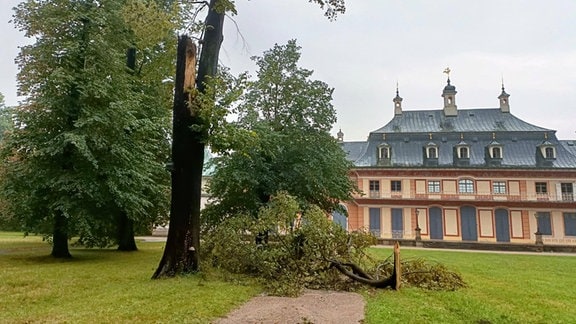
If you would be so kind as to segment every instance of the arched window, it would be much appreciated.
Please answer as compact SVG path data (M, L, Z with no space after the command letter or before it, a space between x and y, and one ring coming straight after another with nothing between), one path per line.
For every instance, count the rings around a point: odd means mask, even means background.
M545 158L550 159L551 159L555 158L554 149L553 147L546 147L545 150Z
M502 152L500 147L493 147L492 150L492 158L502 158Z
M428 158L438 158L438 153L436 147L429 147L428 150Z
M380 146L378 149L378 155L379 159L389 159L390 157L390 147L386 146Z
M459 193L474 193L474 184L473 180L469 179L462 179L460 180L459 181Z
M459 157L462 158L469 158L469 151L467 147L460 147L459 150Z

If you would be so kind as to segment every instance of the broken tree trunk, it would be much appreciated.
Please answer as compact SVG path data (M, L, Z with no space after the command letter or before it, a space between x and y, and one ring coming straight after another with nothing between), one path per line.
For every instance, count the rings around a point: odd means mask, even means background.
M400 247L397 241L394 246L394 251L393 255L394 259L394 267L392 275L390 277L380 280L375 279L355 264L351 263L344 263L334 260L330 260L331 265L341 272L341 273L354 280L376 288L387 288L389 287L395 290L399 290L401 283L401 274L400 251Z
M195 86L196 46L188 36L182 35L178 40L173 116L172 161L172 185L171 206L168 235L164 253L159 265L152 278L169 277L179 274L192 272L198 270L198 249L194 247L191 228L191 217L193 201L192 193L196 175L193 169L194 164L198 164L198 157L192 149L196 141L194 132L191 127L194 121L190 108L191 93ZM203 159L203 146L202 153L201 161Z

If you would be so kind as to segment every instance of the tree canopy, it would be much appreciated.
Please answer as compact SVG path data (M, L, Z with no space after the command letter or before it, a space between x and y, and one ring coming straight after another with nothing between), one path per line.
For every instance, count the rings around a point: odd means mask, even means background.
M137 225L148 226L160 215L165 214L168 194L167 175L164 165L167 159L167 129L169 125L168 101L171 85L161 82L172 74L172 59L166 60L167 49L172 48L175 25L154 1L140 0L95 0L27 0L15 8L14 21L17 27L36 40L33 44L23 47L17 59L20 70L18 77L18 92L27 99L14 109L15 127L2 148L7 177L4 181L4 191L8 196L15 215L20 218L26 230L50 235L54 241L52 256L68 257L67 241L70 235L77 235L88 245L105 245L115 240L117 220L124 216ZM134 16L134 9L147 16L152 14L160 20L153 31L144 29L143 21ZM127 53L129 49L138 49L138 63L127 67Z
M283 191L298 199L302 209L315 204L327 213L339 207L341 201L349 200L357 189L348 176L350 165L338 143L328 132L337 117L331 102L333 89L323 82L310 79L313 72L297 66L301 50L293 39L285 45L276 45L262 56L252 58L258 65L257 79L248 82L244 101L237 107L238 119L235 126L245 131L242 141L237 141L235 146L214 159L216 170L210 182L209 191L213 201L206 210L207 219L217 222L223 217L244 213L255 214L276 192Z

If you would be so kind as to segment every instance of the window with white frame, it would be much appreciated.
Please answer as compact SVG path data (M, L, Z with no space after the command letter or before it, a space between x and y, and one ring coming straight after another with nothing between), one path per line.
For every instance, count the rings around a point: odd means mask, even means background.
M493 184L493 193L496 194L506 194L506 182L502 181L494 181Z
M459 147L459 158L469 158L469 151L468 147Z
M428 147L427 150L427 157L431 159L439 158L438 157L438 151L436 147Z
M473 180L469 179L462 179L460 180L459 181L459 193L474 193L474 184Z
M440 181L436 180L431 180L429 181L428 182L428 193L440 193L441 190Z
M402 190L402 182L398 180L395 180L391 181L391 191L394 192L401 192Z
M369 183L369 193L371 198L375 198L380 197L380 181L378 180L370 180Z
M500 147L492 147L492 158L493 158L497 159L502 158L502 151Z

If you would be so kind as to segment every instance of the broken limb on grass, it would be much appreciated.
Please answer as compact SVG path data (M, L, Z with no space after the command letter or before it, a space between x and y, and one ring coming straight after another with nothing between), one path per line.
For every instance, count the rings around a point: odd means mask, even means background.
M343 263L336 260L328 260L331 264L334 267L343 274L352 279L361 283L377 288L387 288L389 287L395 290L399 290L401 281L400 247L397 241L394 246L394 268L390 277L380 280L375 279L358 266L352 263Z

